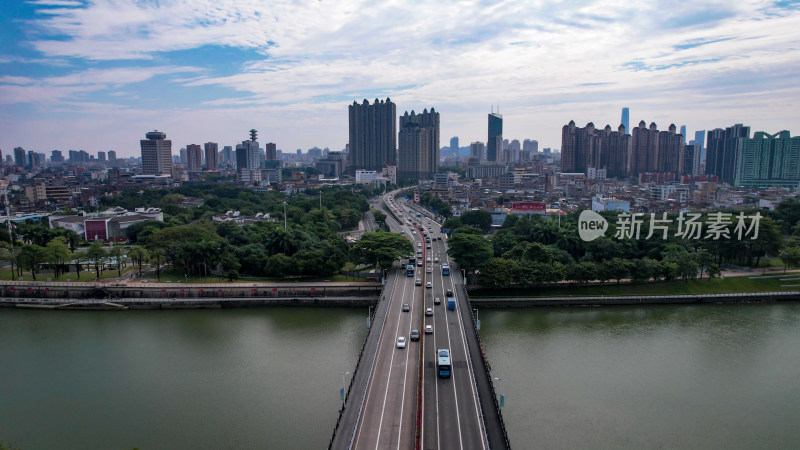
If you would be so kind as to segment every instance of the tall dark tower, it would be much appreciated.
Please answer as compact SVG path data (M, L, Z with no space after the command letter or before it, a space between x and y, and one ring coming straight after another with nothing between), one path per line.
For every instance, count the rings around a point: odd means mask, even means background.
M490 113L488 116L488 137L486 147L487 162L502 162L502 147L503 140L502 136L503 118L499 113Z
M627 107L623 107L622 110L621 119L621 123L625 128L625 130L629 132L630 131L629 116L629 108Z
M366 99L360 104L354 102L349 107L349 152L350 170L362 169L379 171L387 164L396 164L397 136L396 105L388 98L384 101L377 100L371 105Z

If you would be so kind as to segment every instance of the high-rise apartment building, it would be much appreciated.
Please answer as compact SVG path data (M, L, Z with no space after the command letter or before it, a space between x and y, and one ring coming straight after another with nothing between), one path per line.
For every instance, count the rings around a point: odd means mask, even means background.
M113 163L117 158L116 153L114 150L110 150L109 152L108 150L108 161Z
M64 158L61 151L57 150L52 150L50 159L51 163L56 164L63 164L64 162Z
M457 156L457 152L459 151L459 138L456 136L450 139L450 147L451 153L455 153L455 156Z
M644 121L640 121L639 126L632 129L631 136L631 150L629 166L629 172L630 176L635 178L641 173L650 172L654 172L657 164L658 132L657 125L651 122L649 129Z
M268 160L276 160L278 159L277 154L277 147L275 143L270 142L270 143L265 144L265 159Z
M214 142L208 142L204 144L205 162L206 169L213 171L218 169L219 165L219 159L218 144Z
M490 113L488 116L488 133L486 147L486 159L490 162L502 162L503 146L502 130L503 126L503 121L502 116L498 113Z
M190 144L186 146L187 164L189 172L198 172L202 171L202 159L201 146L197 144Z
M14 164L20 167L24 167L27 166L27 161L26 152L24 148L20 147L15 147L13 153L14 151Z
M666 131L660 131L659 134L655 170L650 170L659 173L670 173L681 174L681 161L683 154L684 137L680 134L676 133L676 126L672 123Z
M631 132L629 119L629 108L627 107L623 107L622 110L621 119L621 123L625 128L626 132L630 133Z
M536 140L525 139L523 142L522 146L522 150L525 152L529 152L532 154L538 153L538 141Z
M429 165L431 152L430 145L429 129L416 122L410 121L405 121L401 126L399 134L398 178L402 180L417 180L430 179L433 174Z
M736 138L737 148L737 154L736 175L733 182L734 186L755 186L762 187L777 186L796 187L800 186L800 136L791 137L790 132L785 130L773 135L763 132L756 132L753 138Z
M615 132L608 124L603 130L597 130L591 122L583 128L577 127L573 120L562 128L561 164L563 173L587 173L592 170L605 170L606 176L622 178L626 177L628 172L628 158L631 136L627 134L621 124Z
M146 133L146 140L140 140L142 163L142 173L154 175L172 174L172 164L171 141L166 139L166 133L157 131Z
M484 143L479 141L470 143L470 157L476 159L480 161L485 159L484 152Z
M694 141L692 143L684 145L683 154L681 158L681 174L686 175L699 175L700 161L700 155L702 146Z
M224 146L221 152L221 162L224 162L235 161L235 153L232 146Z
M242 141L242 143L236 145L236 151L237 171L240 172L243 170L256 170L260 168L260 158L259 145L257 139L257 131L254 129L250 129L250 140Z
M412 110L410 115L407 111L400 119L400 127L402 131L408 123L417 123L423 128L427 129L426 136L428 143L424 146L426 153L424 156L424 161L420 162L418 179L432 179L433 175L438 171L439 161L439 145L440 117L433 107L429 112L426 108L421 114L417 114ZM398 171L402 173L402 167L398 160ZM403 176L398 174L401 178Z
M737 173L737 161L738 143L739 139L747 139L750 135L750 128L741 124L736 124L723 130L719 128L709 131L707 135L706 156L706 162L705 169L707 175L717 175L720 181L729 183L733 183Z
M362 169L380 171L386 163L397 164L397 134L396 105L388 98L384 101L376 99L372 106L366 99L360 104L354 102L349 107L349 165L351 170Z

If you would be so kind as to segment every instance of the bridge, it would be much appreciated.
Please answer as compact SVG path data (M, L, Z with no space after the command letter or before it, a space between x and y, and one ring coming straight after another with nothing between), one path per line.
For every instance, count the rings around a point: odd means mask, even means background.
M438 234L439 225L416 217L414 222L408 222L398 214L389 214L387 222L393 232L403 233L412 240L422 265L416 265L414 276L407 276L404 263L395 263L387 276L384 290L375 311L375 315L347 393L330 445L334 449L406 449L413 448L436 449L501 449L510 447L469 304L461 275L447 255L445 237ZM452 370L451 378L438 378L435 350L445 348L450 349ZM447 305L447 290L452 291L457 306L451 311ZM449 263L453 269L448 277L442 274L442 263ZM411 330L420 330L419 342L409 340ZM397 348L397 337L406 337L406 348ZM393 213L391 194L382 199ZM432 326L432 333L425 334L426 324ZM424 230L432 239L426 244Z

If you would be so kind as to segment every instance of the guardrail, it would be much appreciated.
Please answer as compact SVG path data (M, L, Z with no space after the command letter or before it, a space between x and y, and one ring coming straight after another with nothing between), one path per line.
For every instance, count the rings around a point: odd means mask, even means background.
M610 303L616 301L624 302L624 304L649 303L688 300L701 301L705 300L710 302L726 300L739 300L746 301L747 299L760 300L770 300L789 299L800 296L800 291L770 291L768 292L734 293L706 294L645 295L615 295L581 296L525 297L479 297L476 301L483 305L488 305L494 302L515 303L530 305L548 302L561 302L575 304L583 302L589 304Z
M471 324L479 345L481 356L481 360L485 369L488 379L489 386L492 398L493 405L497 414L500 427L505 446L510 449L511 448L506 428L504 422L499 402L496 393L491 374L491 368L490 364L487 360L478 329L475 322L472 317L472 305L465 287L461 290L469 309L467 313L469 322ZM481 410L482 420L484 420L484 427L486 427L485 420L483 417L483 409L481 404ZM488 440L488 429L487 431L487 442Z

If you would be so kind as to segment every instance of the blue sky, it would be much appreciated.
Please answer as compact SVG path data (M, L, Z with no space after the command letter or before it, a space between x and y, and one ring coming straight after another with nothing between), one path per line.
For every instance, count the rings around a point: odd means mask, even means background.
M249 129L257 128L262 142L272 141L287 152L317 146L340 150L347 142L347 105L354 100L392 97L401 116L404 111L435 107L441 114L442 146L458 135L462 145L486 138L486 114L499 103L507 139L538 139L541 146L560 147L560 128L570 120L617 127L623 105L631 108L631 123L686 124L690 132L744 122L755 130L800 132L800 0L693 1L556 0L425 2L418 1L108 0L6 0L0 13L4 27L0 28L0 148L6 154L17 146L48 153L54 149L114 150L125 156L139 155L138 141L152 128L165 131L176 149L188 144L214 141L227 146L247 138Z

